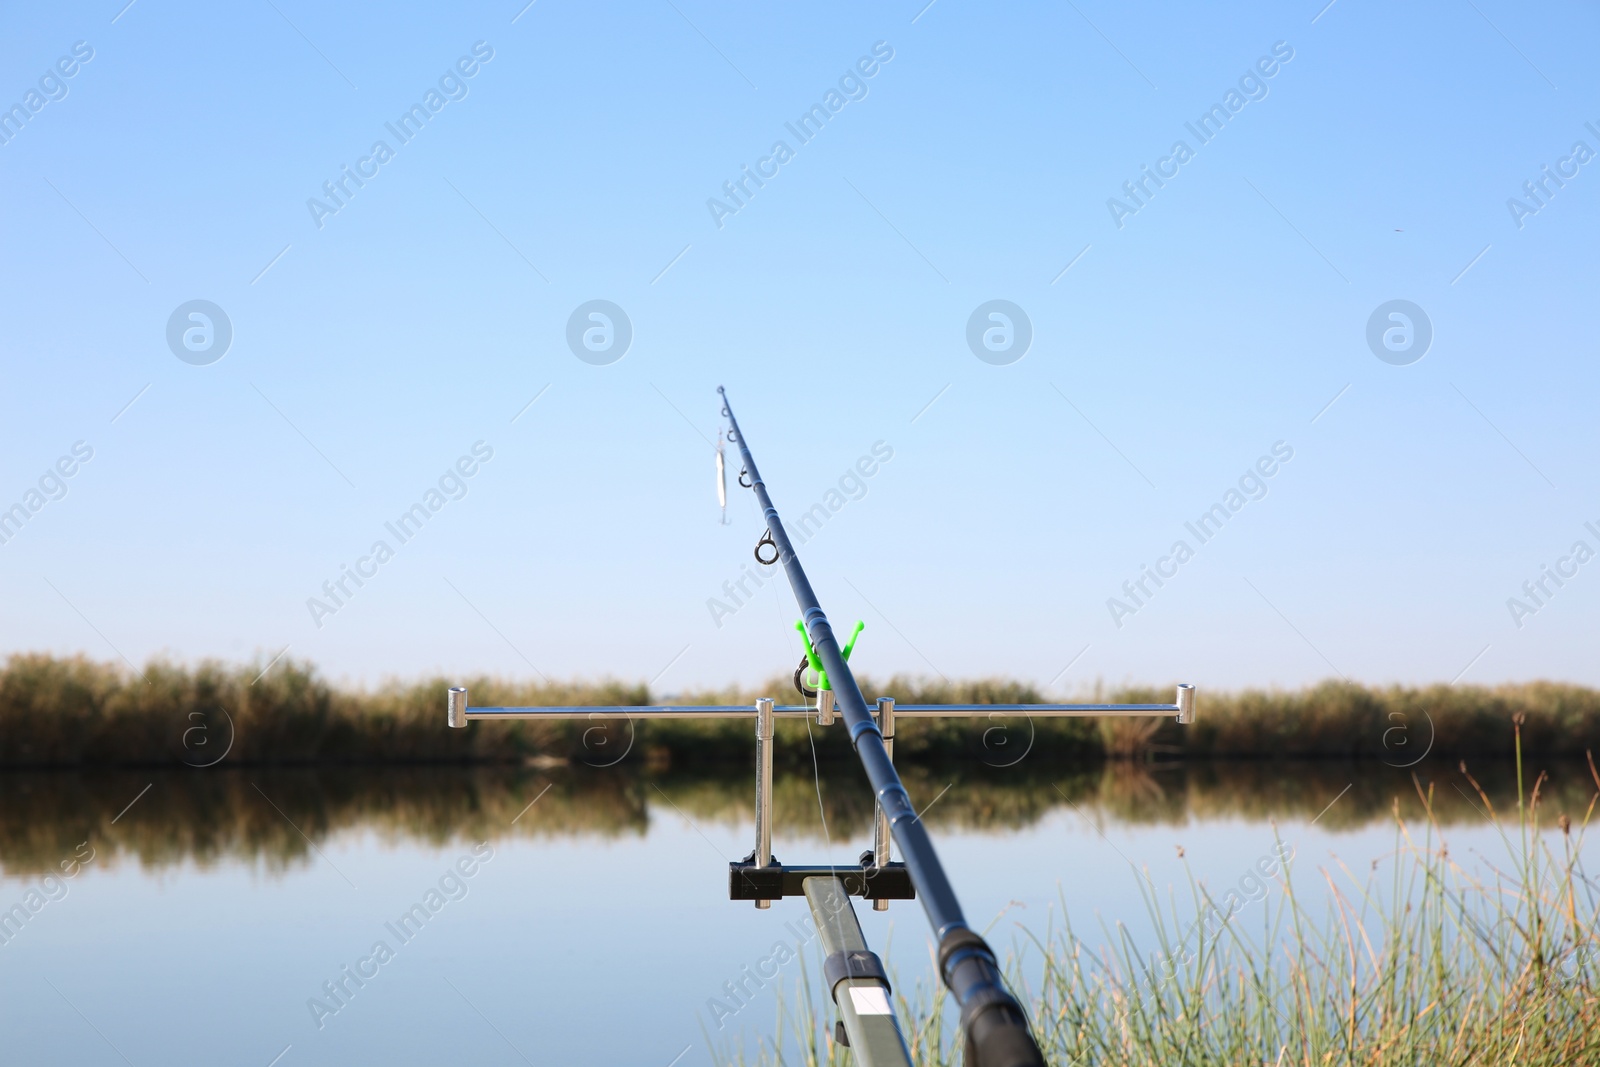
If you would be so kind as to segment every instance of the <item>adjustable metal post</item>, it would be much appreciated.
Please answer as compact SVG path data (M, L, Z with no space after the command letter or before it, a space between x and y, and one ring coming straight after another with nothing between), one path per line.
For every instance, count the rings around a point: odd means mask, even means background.
M766 697L756 700L756 818L757 836L754 861L757 867L769 867L772 862L772 801L775 722L773 712L774 702ZM770 900L761 899L754 902L757 909L770 908Z
M890 863L892 838L888 817L881 804L875 804L873 865L883 869ZM892 762L895 731L895 700L891 697L880 697L877 702L877 718L879 729L883 736L885 752ZM873 900L873 910L878 911L887 911L889 904L888 898L881 898Z
M1176 700L1178 711L1177 721L1181 724L1192 724L1195 719L1195 688L1192 684L1181 683L1177 685Z
M860 1067L911 1067L912 1062L889 1000L890 986L879 958L869 950L845 888L836 878L812 877L804 881L804 891L821 938L825 959L824 974L831 996L839 1010L848 1045Z
M836 721L835 704L835 694L830 690L818 690L817 697L817 716L816 721L819 726L830 726Z

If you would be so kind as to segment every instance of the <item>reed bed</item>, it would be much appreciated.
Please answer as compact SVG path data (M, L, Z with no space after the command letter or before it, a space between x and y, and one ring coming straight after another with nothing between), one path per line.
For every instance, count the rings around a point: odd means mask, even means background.
M1339 860L1320 866L1293 857L1292 843L1279 842L1286 859L1259 899L1235 907L1191 875L1185 899L1145 892L1155 943L1137 944L1120 923L1104 930L1093 946L1068 921L1036 933L1022 932L1008 964L1013 988L1023 992L1048 1061L1060 1065L1326 1067L1337 1064L1401 1067L1517 1064L1538 1067L1600 1063L1600 888L1583 864L1584 841L1600 792L1592 791L1580 819L1548 814L1543 777L1525 783L1519 735L1514 811L1500 811L1463 762L1457 774L1501 835L1503 858L1453 856L1435 810L1434 790L1415 782L1420 818L1406 819L1395 806L1393 851L1358 870ZM780 1005L778 1030L755 1051L755 1063L846 1064L849 1054L832 1043L832 1007L799 987ZM918 1067L961 1062L948 999L927 975L897 1005ZM720 1047L722 1062L751 1062L741 1049ZM1308 881L1325 890L1309 904Z
M624 757L666 766L675 761L742 763L750 758L753 734L747 722L546 722L474 723L462 731L444 728L443 695L448 684L465 682L476 704L642 705L665 699L637 681L533 683L491 678L398 680L372 689L337 689L307 663L236 665L206 662L190 667L155 660L137 674L117 664L17 653L0 668L0 766L66 767L202 763L229 741L226 762L241 765L333 763L514 763L539 758L602 766ZM897 754L911 762L934 757L969 757L974 764L1002 768L1037 757L1084 762L1165 757L1379 760L1399 765L1424 752L1472 756L1499 752L1514 716L1523 716L1525 745L1531 753L1579 755L1600 740L1600 691L1545 682L1496 687L1377 688L1329 681L1298 692L1201 693L1197 723L1186 728L1162 719L906 720L898 731ZM882 681L862 678L867 695L892 695L904 703L1034 703L1047 697L1026 683L994 679L948 682L896 676ZM793 764L810 763L811 740L830 757L848 751L842 730L809 732L800 720L779 722L779 757ZM681 702L747 704L764 694L792 700L788 679L776 679L756 692L736 689L674 695ZM1171 688L1096 689L1081 698L1122 702L1168 701Z

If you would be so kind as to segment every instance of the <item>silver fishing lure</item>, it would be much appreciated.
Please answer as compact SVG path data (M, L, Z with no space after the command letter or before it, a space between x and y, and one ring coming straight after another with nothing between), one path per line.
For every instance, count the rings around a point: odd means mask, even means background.
M726 525L730 524L726 514L727 504L726 467L724 448L724 432L720 430L716 448L717 496L722 511L721 524Z

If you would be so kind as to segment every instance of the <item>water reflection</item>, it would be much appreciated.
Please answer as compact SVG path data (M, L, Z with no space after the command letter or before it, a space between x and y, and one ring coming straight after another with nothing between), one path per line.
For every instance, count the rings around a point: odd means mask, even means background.
M545 769L469 768L225 769L95 773L29 772L0 774L0 869L14 877L50 871L84 841L93 842L103 864L131 858L147 868L241 860L278 872L308 861L313 845L334 834L365 831L395 842L413 840L438 845L506 836L643 836L653 817L683 814L699 822L749 827L754 819L751 774L724 767L700 775L677 769L657 773L564 766ZM1319 824L1328 829L1350 829L1389 819L1395 809L1411 820L1423 815L1417 786L1409 772L1371 764L1256 762L1161 764L1110 763L1098 767L1053 769L1042 762L999 770L969 764L902 767L910 796L934 829L1005 831L1031 826L1055 809L1070 805L1097 822L1179 825L1190 821L1311 819L1349 787ZM821 840L823 816L833 839L870 837L871 795L859 770L833 767L816 781L810 773L782 773L775 784L775 831L780 840ZM1485 802L1458 769L1442 765L1416 768L1422 789L1432 783L1435 815L1446 826L1484 822ZM1563 812L1580 823L1596 785L1587 766L1554 763L1543 791L1542 822L1552 826ZM1506 766L1471 768L1497 813L1515 819L1517 800L1515 769Z

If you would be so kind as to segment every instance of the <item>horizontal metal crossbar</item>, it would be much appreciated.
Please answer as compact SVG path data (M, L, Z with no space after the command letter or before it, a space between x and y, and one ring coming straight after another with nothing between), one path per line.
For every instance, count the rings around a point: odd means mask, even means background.
M448 701L450 726L463 726L469 720L580 719L628 718L633 719L745 719L757 715L754 705L562 706L473 707L468 704L465 688L451 688ZM981 717L1020 715L1043 717L1176 716L1183 723L1193 722L1195 688L1186 685L1178 687L1178 699L1175 703L1123 704L1086 703L1080 704L969 704L929 705L895 704L895 716L916 718ZM774 706L772 712L776 717L799 718L816 716L816 708L805 705Z
M754 707L740 706L583 706L561 707L523 706L519 707L469 707L465 715L468 720L519 719L644 718L668 719L742 719L756 715ZM1086 705L1012 704L956 705L897 705L894 710L900 717L978 717L997 714L1073 717L1126 715L1130 716L1177 715L1180 709L1174 704ZM815 716L815 708L802 706L774 706L775 716L797 718Z

